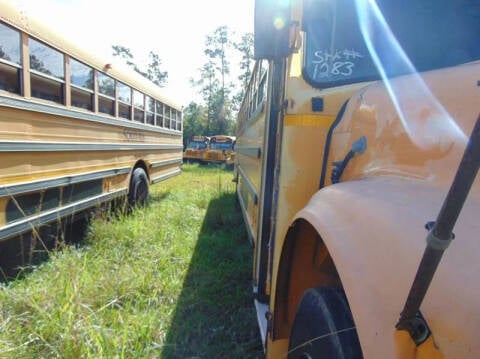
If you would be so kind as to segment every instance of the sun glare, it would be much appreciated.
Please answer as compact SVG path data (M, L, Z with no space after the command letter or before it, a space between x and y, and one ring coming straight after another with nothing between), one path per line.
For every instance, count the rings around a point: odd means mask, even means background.
M457 139L467 142L467 137L439 101L432 93L422 78L417 72L412 63L392 32L375 0L356 0L356 5L359 16L360 27L368 49L388 91L389 95L406 130L411 139L418 147L425 149L439 145L444 146ZM394 62L396 67L402 73L412 74L414 78L409 81L408 88L403 88L388 77L388 66ZM424 121L415 121L428 108L431 115ZM410 100L415 97L415 101Z

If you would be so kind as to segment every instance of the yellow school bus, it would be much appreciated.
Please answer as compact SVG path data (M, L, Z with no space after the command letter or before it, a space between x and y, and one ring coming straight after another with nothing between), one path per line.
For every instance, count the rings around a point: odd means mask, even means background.
M210 139L208 136L191 136L188 141L186 148L183 154L183 160L186 162L203 162L204 155L208 148L209 147Z
M179 174L182 160L182 115L180 105L164 94L161 89L132 71L121 69L80 49L43 25L19 11L6 1L0 1L0 241L38 234L38 229L108 201L126 197L131 205L143 204L148 196L149 185Z
M233 165L233 163L235 156L234 148L236 140L235 136L220 135L210 136L210 143L208 148L205 152L203 158L203 162L208 163L224 163L227 165Z
M480 41L480 5L479 1L309 0L256 0L254 45L256 64L238 116L235 170L236 191L253 251L253 287L258 320L267 358L477 358L480 352L479 280L480 180L476 177L480 160Z

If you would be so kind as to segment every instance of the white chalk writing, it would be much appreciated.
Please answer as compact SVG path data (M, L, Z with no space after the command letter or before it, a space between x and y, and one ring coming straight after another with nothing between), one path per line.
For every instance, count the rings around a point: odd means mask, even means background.
M363 55L352 49L346 49L342 50L336 49L338 50L317 50L314 54L314 60L312 61L313 67L313 78L318 79L332 77L347 77L353 74L355 66L355 60L363 57Z

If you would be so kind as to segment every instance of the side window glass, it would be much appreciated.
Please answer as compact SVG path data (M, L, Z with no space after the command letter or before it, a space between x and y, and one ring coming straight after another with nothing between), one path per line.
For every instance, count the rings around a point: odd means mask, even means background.
M164 107L162 103L158 101L156 101L156 126L165 127L164 120L164 112L163 114Z
M114 79L102 73L98 72L97 75L99 95L98 98L98 108L99 112L107 114L113 116L115 115L115 83Z
M144 121L144 114L145 116L144 109L145 105L144 104L144 94L136 90L133 90L134 113L134 119L135 121L143 123Z
M94 69L74 59L70 59L70 70L71 92L71 104L76 107L83 108L89 110L93 110L93 99L94 77Z
M146 123L153 125L155 124L155 119L154 114L155 110L154 105L154 101L151 97L147 96L145 97L146 109Z
M182 129L182 112L178 111L177 114L177 130L181 131Z
M131 95L131 88L123 83L117 82L118 104L119 117L127 119L131 119L131 99L132 101Z
M169 106L165 106L164 115L164 127L169 128L171 128L170 117L171 119L170 112L170 108Z
M65 76L64 67L64 54L34 39L29 37L30 65L31 95L34 97L59 103L64 103L63 95L64 81Z
M94 72L92 68L74 59L70 59L71 83L72 85L93 91L93 86Z
M64 55L58 51L32 38L29 38L30 64L30 69L49 76L62 80L64 80Z
M98 79L99 93L113 98L115 97L115 84L113 78L110 77L102 73L98 73Z
M118 82L117 84L118 96L118 100L119 100L127 104L131 104L131 88L128 86L122 83Z
M21 57L21 37L20 32L0 23L0 90L2 90L14 93L20 94L20 79Z

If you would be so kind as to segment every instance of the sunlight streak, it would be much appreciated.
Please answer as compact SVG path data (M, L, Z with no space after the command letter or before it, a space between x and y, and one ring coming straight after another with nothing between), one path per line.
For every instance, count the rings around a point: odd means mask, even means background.
M427 85L419 74L392 32L375 0L355 0L360 28L370 54L380 74L403 125L413 143L424 150L437 146L445 147L455 141L467 142L467 137L459 127L455 121L429 89ZM400 81L391 81L390 77L392 69L395 73L410 74L411 78L407 83Z

